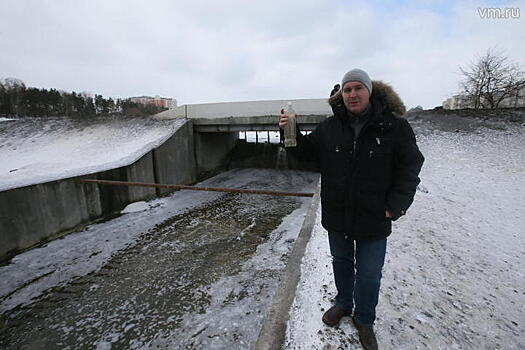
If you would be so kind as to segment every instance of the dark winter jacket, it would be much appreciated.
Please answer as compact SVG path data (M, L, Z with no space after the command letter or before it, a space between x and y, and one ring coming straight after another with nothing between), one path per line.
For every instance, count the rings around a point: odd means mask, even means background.
M413 200L417 186L420 181L418 176L424 159L417 146L413 130L407 121L401 117L405 112L405 108L399 97L389 85L374 80L371 99L372 113L356 139L350 124L340 91L329 99L334 115L321 122L312 133L305 136L298 133L298 147L287 149L300 158L315 159L318 163L321 173L322 224L329 231L348 235L351 239L383 239L391 233L391 219L395 220L406 213ZM388 220L385 216L385 210L389 211L393 218Z

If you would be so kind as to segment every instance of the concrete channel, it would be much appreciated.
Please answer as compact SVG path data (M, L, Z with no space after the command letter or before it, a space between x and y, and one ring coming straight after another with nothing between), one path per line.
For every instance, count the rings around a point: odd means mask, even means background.
M139 187L112 187L83 183L78 180L92 179L169 184L190 184L217 171L225 162L235 143L237 136L233 133L218 133L209 138L194 136L192 120L188 120L160 145L148 151L130 164L119 167L72 177L0 191L0 261L9 259L18 253L78 229L87 224L107 217L119 212L129 203L150 199L167 194L171 190Z
M128 165L87 174L0 191L0 257L5 263L0 268L0 277L9 282L0 287L0 344L2 348L39 348L60 349L86 347L101 348L185 348L278 349L284 338L287 316L300 275L300 262L310 236L319 200L317 174L311 165L291 159L281 166L283 154L276 145L251 145L237 141L238 130L208 130L207 122L198 125L203 133L195 131L195 120L187 119L175 133ZM235 194L204 194L196 200L184 190L173 195L169 189L158 188L106 186L81 182L86 179L175 184L192 184L207 177L214 184L274 190L317 191L313 199ZM147 200L148 210L132 221L120 212L127 204ZM254 175L240 181L236 177L244 166L261 168L289 168L309 170L245 170L265 174L260 178ZM174 212L165 208L178 200L174 207L186 208ZM265 115L262 119L265 123L276 118ZM317 117L308 119L314 125ZM195 204L186 207L188 199ZM59 259L51 263L49 256ZM66 258L63 250L70 250Z
M288 304L292 301L300 269L300 259L309 236L306 223L311 222L312 198L279 197L264 195L179 191L170 196L150 201L146 210L123 215L107 222L89 226L86 231L75 233L37 249L24 253L11 264L0 269L0 278L10 279L26 276L10 294L0 299L0 347L7 349L28 348L62 349L79 348L153 349L157 348L236 349L252 348L259 337L261 345L274 338L273 332L283 335ZM318 173L264 169L233 169L209 179L202 185L301 191L315 191L318 181ZM118 246L117 238L124 240ZM185 206L184 210L173 210Z

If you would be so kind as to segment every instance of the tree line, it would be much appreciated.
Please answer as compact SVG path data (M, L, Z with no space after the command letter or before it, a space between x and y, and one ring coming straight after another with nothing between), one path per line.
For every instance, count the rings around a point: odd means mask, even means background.
M92 94L72 92L70 93L53 89L41 89L33 87L26 87L23 81L13 78L7 78L0 81L0 116L15 117L44 117L59 116L82 117L118 115L125 116L141 116L152 115L165 110L165 108L150 104L133 103L130 99L119 99L105 98L101 95L95 94L93 98Z

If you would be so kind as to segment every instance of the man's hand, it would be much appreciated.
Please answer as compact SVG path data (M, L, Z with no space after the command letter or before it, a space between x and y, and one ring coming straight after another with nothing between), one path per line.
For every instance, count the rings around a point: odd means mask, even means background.
M282 129L284 129L288 122L288 115L283 113L282 113L280 117L279 123L279 127Z
M391 220L392 216L391 214L387 209L385 212L385 216L386 218L390 218Z

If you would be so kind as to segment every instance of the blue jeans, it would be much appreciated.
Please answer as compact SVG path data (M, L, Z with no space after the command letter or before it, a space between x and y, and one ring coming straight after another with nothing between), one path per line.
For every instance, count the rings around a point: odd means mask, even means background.
M369 326L373 325L376 316L375 311L378 302L380 285L382 275L381 271L384 264L387 240L359 240L355 241L349 238L345 238L344 234L333 233L329 232L329 241L336 287L338 292L336 299L336 304L348 310L352 310L355 305L355 308L353 313L355 320L361 324ZM355 243L355 254L354 251L354 241Z

